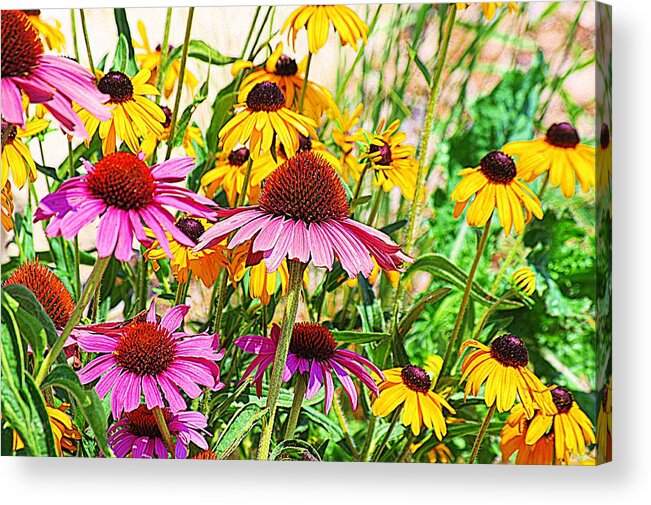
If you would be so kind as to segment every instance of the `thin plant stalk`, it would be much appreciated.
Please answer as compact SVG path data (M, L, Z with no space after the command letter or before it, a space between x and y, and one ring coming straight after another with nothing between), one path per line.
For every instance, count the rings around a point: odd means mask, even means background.
M152 410L155 419L159 430L166 446L170 454L171 459L175 459L175 446L173 440L166 422L165 421L164 416L160 407L156 406Z
M75 292L76 297L78 301L81 294L80 263L80 256L79 241L76 235L73 241L74 259L74 270ZM68 156L69 178L73 178L75 175L72 144L70 139L68 139Z
M288 260L289 284L286 299L281 332L279 339L272 369L266 406L269 412L269 416L261 436L257 456L258 460L268 460L277 407L282 381L282 375L289 349L289 346L298 308L303 279L303 273L307 265L295 260Z
M492 214L483 229L471 268L468 275L464 292L455 323L442 364L441 370L441 374L444 374L452 353L457 341L465 314L467 309L471 291L476 271L486 245L489 234Z
M224 269L220 276L219 285L216 295L215 308L212 331L217 333L221 333L221 324L225 302L226 295L228 287L228 275Z
M312 57L313 56L311 52L308 52L305 74L303 80L300 100L299 103L299 113L302 113L303 111L305 97L308 84L309 74L311 65Z
M190 37L194 12L194 7L189 8L184 39L178 80L176 94L170 125L170 130L165 161L170 158L174 142L175 131L183 88L183 84L189 47Z
M473 332L475 339L479 339L480 335L486 324L489 317L496 311L498 307L512 295L514 294L514 290L509 290L503 295L499 298L493 304L486 312L483 317L481 321Z
M77 35L75 11L74 9L70 9L71 23L72 36L75 59L79 62L80 56Z
M333 396L333 407L346 441L350 449L354 459L359 459L359 453L356 447L353 439L350 433L350 429L339 400L335 393Z
M50 368L62 350L66 341L74 328L78 324L96 289L100 283L111 257L107 257L98 259L85 286L78 302L68 322L62 332L53 345L41 365L35 378L36 384L40 386L44 380Z
M468 464L473 464L476 459L480 449L483 440L486 433L491 420L496 409L497 404L498 403L494 402L489 409L477 435L473 444L471 455L469 459Z
M387 431L379 447L375 453L373 459L375 462L379 461L389 441L393 431L400 417L402 410L402 405L394 413L391 422Z
M358 460L362 462L369 462L369 457L373 449L374 444L373 441L377 422L377 418L371 415L366 433L366 439L361 452L360 457Z
M186 299L191 278L191 272L190 272L186 281L184 282L178 282L177 288L175 296L175 306L185 303L185 299Z
M91 50L90 42L87 29L85 14L84 9L79 9L82 27L82 30L86 47L87 55L89 61L89 65L93 78L96 79L96 74L95 67L93 61Z
M424 188L425 178L427 173L429 144L433 126L441 79L449 46L451 35L454 25L457 9L456 4L452 3L448 7L447 16L443 31L441 45L430 85L430 91L424 124L422 129L419 150L419 165L414 196L409 215L406 241L404 250L406 254L411 255L415 240L416 225L421 211L421 195ZM391 323L391 333L397 339L397 324L404 288L399 276L398 287L394 296Z
M307 381L304 374L299 374L295 385L293 401L288 418L284 438L289 439L293 438L298 422L302 405L307 387Z
M161 58L158 71L156 88L159 90L161 89L163 82L163 68L165 65L167 59L169 46L169 37L171 24L172 12L172 8L168 8L166 14L166 18L163 37L163 41L161 47ZM159 104L161 99L161 94L158 94L155 99L156 103Z

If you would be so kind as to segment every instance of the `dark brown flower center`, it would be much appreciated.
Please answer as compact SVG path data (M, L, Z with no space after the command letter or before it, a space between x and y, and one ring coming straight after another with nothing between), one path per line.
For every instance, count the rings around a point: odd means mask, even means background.
M117 362L122 368L139 376L155 376L167 370L170 364L174 361L176 354L176 343L169 331L152 322L137 322L129 325L121 336L115 353Z
M48 268L37 261L35 262L28 261L12 272L3 285L23 285L32 292L54 324L55 328L62 330L69 321L75 308L75 304L69 292L61 280Z
M568 122L554 123L548 130L546 134L546 138L547 142L557 147L568 148L574 148L580 141L580 139L576 129Z
M402 381L411 390L422 393L426 393L430 390L431 384L431 380L426 371L419 367L411 364L404 366L401 372Z
M245 147L243 147L238 149L234 150L229 154L228 159L230 164L236 166L241 166L248 161L250 154L249 150Z
M16 138L17 132L17 128L15 125L2 121L1 126L1 131L2 147L12 142Z
M138 209L148 205L152 200L154 192L154 179L148 166L135 155L125 152L117 152L106 156L96 163L94 171L87 176L88 187L95 198L100 198L108 205L125 210Z
M523 367L527 365L529 360L528 351L523 341L514 335L506 334L495 339L491 345L491 356L504 366L513 367Z
M165 121L163 124L163 128L168 128L171 124L172 114L173 116L172 110L168 108L170 107L164 106L160 106L161 109L165 115Z
M33 9L29 10L22 10L22 12L29 16L32 15L36 16L40 16L41 12L41 10L39 9Z
M3 78L29 75L35 68L44 52L43 44L40 40L38 32L31 23L24 12L12 10L1 11L0 17L1 45L2 50L1 67L1 74Z
M128 422L127 429L130 433L139 437L158 438L162 437L155 418L153 412L147 408L143 403L137 408L130 412L126 412L124 416ZM166 424L169 424L172 419L172 414L168 408L162 408L161 410Z
M131 80L126 74L118 71L110 71L99 80L98 87L102 93L107 94L111 97L110 103L122 103L132 99L134 90Z
M516 166L512 158L508 155L500 151L492 151L482 158L480 162L480 170L490 182L505 185L510 183L515 177L517 173Z
M552 399L559 413L564 413L568 412L571 408L574 401L574 397L572 393L568 390L562 387L557 387L551 391Z
M283 107L285 103L285 96L277 85L269 81L265 81L254 86L248 94L246 101L247 107L251 110L255 112L265 111L270 112L275 111Z
M320 324L308 323L298 323L294 325L289 350L298 357L310 360L324 361L332 357L336 347L336 342L329 330Z
M298 134L299 142L299 146L297 152L308 151L312 151L312 142L310 138L303 135L299 132ZM284 145L281 142L280 146L280 150L283 156L283 157L287 158L287 156Z
M181 230L186 236L192 240L195 244L198 243L200 236L204 233L205 229L203 224L197 219L184 217L179 219L176 223L177 228Z
M383 142L382 145L370 144L370 154L379 153L379 158L375 158L375 162L377 165L388 166L391 164L392 159L392 155L390 147L386 142Z
M610 132L609 127L608 125L604 123L601 128L600 137L600 145L602 149L606 149L610 144L611 139L610 136Z
M282 54L279 58L276 64L275 69L275 74L283 76L291 76L297 74L298 68L296 61L292 58L284 54Z
M274 215L288 217L308 223L315 222L321 222L334 219L343 219L348 216L349 208L343 186L338 176L330 164L321 156L311 151L304 151L287 160L268 177L259 198L259 204L262 209Z

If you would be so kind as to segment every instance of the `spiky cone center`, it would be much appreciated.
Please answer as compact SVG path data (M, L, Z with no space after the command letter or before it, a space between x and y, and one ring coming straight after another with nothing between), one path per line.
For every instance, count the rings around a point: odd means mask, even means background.
M75 304L69 292L61 280L48 268L38 262L28 261L15 270L6 280L3 285L22 285L31 291L39 302L57 329L62 330L69 321L75 308Z
M600 135L600 147L603 149L607 149L610 144L611 141L610 132L609 126L607 124L603 123L601 128Z
M289 348L290 352L301 358L309 360L325 361L333 356L336 348L336 342L330 331L320 324L308 323L298 323L294 325Z
M282 76L291 76L295 75L298 71L298 66L296 60L288 56L289 55L282 54L278 59L275 66L275 74Z
M257 112L265 111L270 112L276 111L283 107L285 103L285 96L279 87L275 84L265 80L264 82L256 84L249 92L246 100L247 108L252 111Z
M107 205L125 210L139 209L148 205L152 200L154 193L154 179L149 168L146 163L133 154L125 152L117 152L106 156L96 163L94 171L87 176L87 184L92 195L103 200Z
M36 67L40 58L44 53L44 48L38 33L24 12L11 10L1 12L1 45L2 49L1 70L2 77L16 77L29 75Z
M241 147L243 148L236 149L231 152L228 157L229 163L234 166L241 166L245 164L249 159L250 155L250 151L245 147Z
M133 97L134 88L130 78L124 73L117 71L110 71L99 80L98 88L102 93L107 94L111 97L110 103L122 103L131 100Z
M139 376L156 376L167 370L176 357L176 343L169 331L161 327L156 323L144 321L132 323L126 327L119 340L115 353L118 365L124 369Z
M550 126L546 134L546 139L548 143L557 147L568 148L573 148L580 142L580 138L576 129L568 122L563 122L561 123L556 123Z
M562 387L556 387L551 391L552 399L557 409L560 414L567 413L571 408L574 402L574 397L572 393L568 390Z
M403 384L412 390L421 393L427 393L431 387L431 379L425 370L417 366L409 364L403 367L401 373Z
M529 359L527 347L522 340L515 336L510 334L506 334L496 338L491 344L491 356L501 364L508 367L525 367L528 363Z
M379 156L372 156L376 164L384 166L389 166L392 161L392 154L390 146L385 142L383 140L381 145L373 144L370 145L370 149L369 151L370 155L374 155L375 153L379 153Z
M127 430L134 435L139 437L158 438L162 438L159 428L152 410L150 410L143 404L130 412L126 412L124 416L127 422ZM168 408L162 408L161 411L166 424L169 425L172 419L172 414Z
M349 209L344 188L338 176L332 166L321 156L311 151L304 151L287 160L268 177L259 197L259 207L274 215L300 220L306 223L316 223L332 220L338 220L345 219L348 215Z
M200 236L205 232L205 228L203 224L198 220L193 218L185 217L179 219L176 223L176 227L180 230L189 238L196 244L199 240Z
M492 183L506 185L510 183L515 179L517 172L516 166L512 157L500 151L492 151L482 158L480 162L480 170L487 179Z
M217 455L214 451L213 451L209 449L202 451L198 453L190 459L207 460L217 460L219 459Z

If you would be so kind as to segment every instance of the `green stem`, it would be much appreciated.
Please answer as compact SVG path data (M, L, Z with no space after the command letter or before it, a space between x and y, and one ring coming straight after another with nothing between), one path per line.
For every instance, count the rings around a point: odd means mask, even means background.
M267 10L263 19L262 24L251 47L249 54L248 61L252 61L256 52L256 47L259 41L265 26L268 20L274 6L269 6Z
M473 464L476 459L484 437L486 433L492 417L496 409L496 402L494 402L489 409L477 435L473 445L471 455L468 464Z
M177 288L175 296L175 306L177 305L184 304L186 299L189 286L191 277L191 271L188 274L188 279L184 282L178 282Z
M90 42L87 29L85 14L84 9L79 9L82 27L82 30L86 47L87 55L89 61L89 65L93 78L96 79L96 74L95 67L93 61L91 50Z
M213 322L213 326L212 331L217 333L221 333L221 324L223 312L225 304L225 300L228 287L228 274L224 268L220 278L215 305L215 310Z
M73 242L74 258L74 269L75 291L76 299L78 300L81 294L80 264L80 258L79 241L76 235ZM74 167L72 143L68 139L68 156L69 174L69 178L72 178L76 175Z
M152 409L153 414L162 437L167 448L170 454L171 459L175 459L175 447L174 442L171 435L163 414L161 408L157 406Z
M411 255L415 240L416 226L421 209L421 190L424 186L428 163L427 157L429 145L439 93L440 83L451 36L456 16L457 8L453 2L448 8L447 18L443 30L442 39L432 78L426 114L420 140L419 155L419 165L414 196L409 215L406 241L405 246L405 253ZM397 328L397 323L403 297L404 289L400 275L393 303L390 333L394 339L398 339Z
M382 197L384 195L384 191L380 188L378 188L374 196L371 210L369 214L369 217L367 221L368 226L373 227L379 208Z
M183 83L185 75L185 71L189 47L190 37L194 12L194 7L189 7L182 52L180 68L175 100L170 125L170 129L165 160L170 158L174 142L175 131L183 88Z
M50 368L62 350L67 339L74 328L79 322L85 309L90 301L92 295L99 284L110 260L110 256L106 258L99 258L96 263L70 319L59 337L51 348L40 367L35 379L36 384L39 385L43 382Z
M375 462L379 461L390 439L392 433L400 417L402 410L402 405L394 413L391 422L387 431L379 447L375 453L373 459Z
M80 55L79 50L77 36L76 20L75 16L74 9L70 9L71 21L71 28L72 32L73 44L75 59L79 62Z
M375 416L371 416L369 421L368 428L366 434L366 439L362 449L359 461L364 462L369 462L369 456L372 450L375 431L377 423L377 419Z
M245 176L241 190L236 203L236 206L239 207L243 206L245 203L248 190L253 162L253 158L249 157L246 170L245 172Z
M136 313L145 310L146 306L148 290L147 288L148 268L148 263L146 259L142 256L139 260L137 297L135 301Z
M299 104L299 113L302 113L303 111L304 102L307 88L310 69L311 65L312 57L313 56L311 52L308 52L305 75L304 74L300 99Z
M496 300L494 304L487 310L481 321L473 332L475 339L479 340L480 335L482 331L485 326L488 319L502 303L508 299L514 292L513 290L509 290L509 291Z
M251 23L249 31L247 36L245 42L240 58L242 60L245 58L246 52L252 37L262 6L257 6L253 19Z
M353 196L351 200L352 205L350 211L351 216L353 215L356 205L356 201L359 197L364 177L369 167L369 163L366 163L363 168L354 190Z
M284 439L289 439L293 438L298 421L307 386L307 381L304 374L299 374L295 385L292 405L289 414Z
M469 271L463 296L452 334L451 335L442 365L441 370L441 377L445 374L447 366L457 340L468 304L475 274L487 242L491 223L492 215L491 215L484 226L470 271Z
M163 83L163 69L165 65L168 53L169 43L169 37L171 24L172 12L172 8L168 8L166 14L166 18L163 37L163 42L161 46L161 58L158 71L156 89L160 91ZM155 100L158 105L160 102L162 93L157 95Z
M350 433L348 423L345 416L339 400L336 394L333 394L333 407L346 441L350 449L354 459L358 460L359 456L359 452L356 447L353 439Z
M268 459L281 384L283 371L288 353L289 346L298 308L303 279L303 274L306 264L293 260L288 260L289 283L284 312L281 333L278 343L272 370L266 407L269 411L269 417L261 436L258 451L257 460L263 460Z

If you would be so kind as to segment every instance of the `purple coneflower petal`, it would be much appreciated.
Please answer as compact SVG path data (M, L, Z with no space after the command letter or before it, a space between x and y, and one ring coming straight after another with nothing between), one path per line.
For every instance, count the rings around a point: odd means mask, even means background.
M176 305L164 314L160 323L160 326L166 329L171 332L173 332L178 329L181 325L190 308L188 305Z

